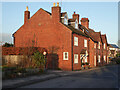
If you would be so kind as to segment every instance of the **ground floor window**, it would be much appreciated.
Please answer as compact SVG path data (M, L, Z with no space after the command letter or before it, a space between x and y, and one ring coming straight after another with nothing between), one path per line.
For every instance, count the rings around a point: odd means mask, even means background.
M98 61L100 64L100 55L98 55Z
M94 66L96 66L96 56L94 56Z
M68 60L68 52L63 52L63 60Z
M74 63L78 63L78 54L74 54Z
M106 56L104 56L104 60L106 63Z

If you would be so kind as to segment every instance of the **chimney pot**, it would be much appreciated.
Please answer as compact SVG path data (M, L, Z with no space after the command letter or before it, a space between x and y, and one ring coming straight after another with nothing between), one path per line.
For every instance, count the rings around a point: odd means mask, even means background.
M59 2L57 2L57 6L59 6Z
M26 11L28 11L28 5L26 8Z
M53 7L55 7L55 3L53 3Z

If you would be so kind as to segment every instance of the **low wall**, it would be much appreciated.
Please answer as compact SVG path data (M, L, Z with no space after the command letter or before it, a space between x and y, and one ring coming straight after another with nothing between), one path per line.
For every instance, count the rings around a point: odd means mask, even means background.
M22 55L3 55L2 58L2 63L6 64L10 63L11 64L16 64L20 63L20 60L21 62L24 58L28 58Z

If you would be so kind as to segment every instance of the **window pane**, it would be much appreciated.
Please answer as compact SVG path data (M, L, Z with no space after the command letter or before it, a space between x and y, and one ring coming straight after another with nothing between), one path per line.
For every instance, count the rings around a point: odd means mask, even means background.
M87 47L87 40L84 39L84 47Z
M65 53L65 58L67 58L67 53Z
M78 37L74 37L74 45L77 46L78 46Z
M63 60L68 60L68 52L63 52Z
M74 63L78 63L78 54L74 54Z

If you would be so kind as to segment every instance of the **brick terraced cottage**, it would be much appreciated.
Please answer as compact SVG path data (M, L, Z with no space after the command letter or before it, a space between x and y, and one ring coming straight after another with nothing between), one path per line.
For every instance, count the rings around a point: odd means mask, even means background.
M81 68L81 63L86 62L88 62L91 67L97 66L102 60L102 41L101 34L102 33L98 32L93 31L95 30L89 29L89 22L88 18L82 18L81 21L81 25L79 22L79 14L77 14L74 12L71 19L68 18L67 12L61 12L61 8L59 5L59 3L57 3L57 7L54 2L51 12L52 11L51 13L41 8L31 17L30 16L30 11L28 11L28 7L27 7L25 12L24 13L24 24L13 34L14 42L14 46L17 47L30 47L34 45L35 48L36 47L43 47L47 49L49 54L50 52L51 54L51 49L55 48L54 49L52 53L56 53L58 56L58 67L64 70L80 70ZM105 46L106 47L107 47L106 43L104 40ZM98 62L97 60L98 58Z

